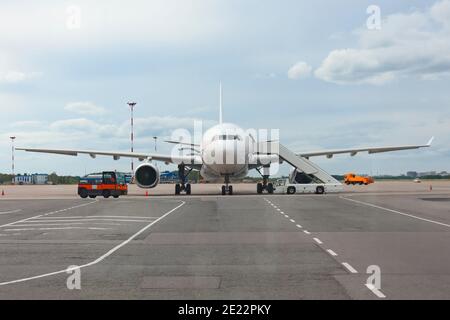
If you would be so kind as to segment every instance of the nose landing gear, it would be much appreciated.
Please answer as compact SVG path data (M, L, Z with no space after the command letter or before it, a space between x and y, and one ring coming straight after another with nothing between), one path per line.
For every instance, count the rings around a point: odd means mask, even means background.
M227 174L225 177L225 185L222 186L222 195L227 195L225 194L232 195L233 193L233 188L230 184L229 186L229 177Z

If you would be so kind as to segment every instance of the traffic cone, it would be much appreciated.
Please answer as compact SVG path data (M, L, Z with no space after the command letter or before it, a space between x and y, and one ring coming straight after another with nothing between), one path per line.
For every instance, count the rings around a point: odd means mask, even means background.
M5 194L4 190L2 188L2 194L0 195L4 196Z
M432 191L433 187L432 189L432 185L430 185L430 191Z
M148 192L147 190L145 195L148 196L149 195Z

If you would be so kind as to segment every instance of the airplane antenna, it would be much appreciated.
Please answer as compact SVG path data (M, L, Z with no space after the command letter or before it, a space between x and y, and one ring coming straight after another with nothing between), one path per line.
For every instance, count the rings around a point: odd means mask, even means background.
M222 124L222 119L223 121L222 114L222 84L220 81L219 86L219 114L220 112L219 117L219 123Z

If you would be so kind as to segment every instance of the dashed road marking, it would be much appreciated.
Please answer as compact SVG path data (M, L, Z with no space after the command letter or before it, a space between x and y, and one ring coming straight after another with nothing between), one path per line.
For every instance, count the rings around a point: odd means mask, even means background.
M302 231L306 234L309 234L307 235L311 234L308 230L306 230Z
M343 262L342 265L350 272L355 274L359 272L348 263L347 262Z
M320 239L316 238L313 238L313 240L317 242L319 244L323 244L323 243Z
M296 226L301 229L303 227L301 225L297 224Z
M295 223L295 220L294 219L290 219L290 222Z
M338 254L333 251L334 250L329 249L325 250L331 255L333 256L337 256Z

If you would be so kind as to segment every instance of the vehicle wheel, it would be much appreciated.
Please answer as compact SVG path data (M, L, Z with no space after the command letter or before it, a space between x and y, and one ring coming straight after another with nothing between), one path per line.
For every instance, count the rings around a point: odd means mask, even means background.
M287 190L287 194L295 194L296 190L296 188L291 186L292 187L288 187Z
M112 197L116 198L119 198L119 195L115 195Z
M186 194L189 195L191 194L191 184L187 184L186 186L186 190L185 188L186 191Z
M269 194L273 194L274 190L273 185L272 183L268 183L267 188L267 190Z
M111 194L109 190L104 190L102 194L104 198L109 198Z
M258 194L262 194L263 188L262 183L257 183L257 192Z
M363 185L363 182L360 182L359 185Z
M81 189L79 192L80 197L82 198L86 198L88 197L88 193L86 189Z
M222 189L222 195L225 195L226 193L226 188L223 184Z
M93 198L92 199L96 198L96 195L89 195L89 198Z
M316 194L323 194L324 192L325 191L323 186L318 186L316 189Z
M180 184L176 184L175 187L175 195L179 195L181 191L181 187Z
M231 186L229 186L228 194L231 195L233 194L233 187Z

